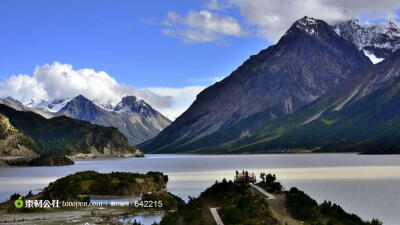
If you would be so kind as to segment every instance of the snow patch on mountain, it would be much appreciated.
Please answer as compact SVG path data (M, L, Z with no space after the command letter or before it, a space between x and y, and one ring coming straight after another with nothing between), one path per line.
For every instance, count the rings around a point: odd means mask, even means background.
M114 111L114 109L118 102L114 101L115 100L110 99L106 101L97 99L91 101L93 102L93 103L99 107L107 111Z
M35 102L33 100L30 104L26 104L24 105L28 106L39 109L45 110L49 112L55 113L57 112L65 106L68 102L72 100L71 98L67 98L63 99L45 100L41 100L37 103L33 103Z
M367 50L364 49L363 52L371 61L374 65L375 64L379 63L385 59L383 58L379 58L377 57L372 53Z

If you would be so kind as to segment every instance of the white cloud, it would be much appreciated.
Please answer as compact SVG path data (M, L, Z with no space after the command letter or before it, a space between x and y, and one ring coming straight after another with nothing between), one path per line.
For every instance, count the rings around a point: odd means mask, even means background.
M149 90L160 96L172 96L172 102L171 107L165 108L160 109L165 115L174 120L185 111L186 111L196 98L197 94L198 94L208 86L188 86L181 88L173 88L157 87L149 88Z
M206 8L213 10L224 10L230 7L232 5L228 2L219 0L210 0L208 3L207 1Z
M187 109L195 99L197 94L207 86L191 86L180 88L164 88L166 87L154 88L138 89L119 83L111 76L103 71L97 71L87 68L75 70L72 65L55 62L56 63L43 65L36 67L32 76L22 74L14 75L0 82L0 97L6 97L10 96L24 103L29 103L33 100L37 103L42 100L53 100L59 98L71 98L81 94L88 98L100 103L105 103L110 100L115 103L121 100L124 95L134 95L141 99L143 99L170 119L174 119Z
M181 39L185 42L211 42L216 41L226 36L245 36L246 32L242 28L235 18L227 16L222 16L216 13L211 12L207 10L203 10L199 11L192 11L185 17L182 16L174 12L169 12L168 17L163 23L164 26L169 27L163 29L162 32L166 35L177 38Z
M258 35L273 41L278 40L290 26L295 21L306 15L312 17L325 20L329 23L335 23L355 17L361 17L366 20L379 18L390 19L397 17L395 10L400 7L400 1L394 0L379 1L379 3L375 0L339 0L335 1L327 0L304 0L300 1L286 0L228 0L239 9L242 15L247 23L256 27Z
M365 22L377 19L392 20L400 18L396 10L400 8L400 0L387 0L383 1L369 0L303 0L299 1L289 0L208 0L205 5L206 10L192 11L185 17L173 12L168 12L168 19L163 22L164 27L162 31L165 35L181 39L186 42L211 42L223 40L224 36L245 36L256 35L267 39L274 42L278 40L290 26L295 21L305 16L313 17L324 20L332 24L354 18L358 18ZM209 11L224 11L225 14L232 12L238 8L240 15L236 18L229 16L223 16ZM243 26L247 29L244 31Z
M38 99L46 97L46 92L40 83L35 79L27 75L22 74L18 74L10 77L9 79L3 80L0 84L0 96L3 97L11 96L18 100L23 101L28 100L30 96L35 96L33 97Z

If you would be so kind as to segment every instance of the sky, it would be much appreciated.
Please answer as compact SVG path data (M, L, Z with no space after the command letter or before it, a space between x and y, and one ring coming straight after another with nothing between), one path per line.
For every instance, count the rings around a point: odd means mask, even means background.
M174 119L190 105L200 91L227 76L252 55L256 54L278 40L294 21L306 15L335 23L357 17L362 23L381 22L387 20L399 20L400 4L398 0L388 0L378 3L371 0L306 0L302 1L286 0L194 0L190 1L174 0L146 0L1 0L0 8L0 97L11 96L23 102L35 101L71 97L81 94L98 101L116 101L125 95L132 94L144 99L168 117Z

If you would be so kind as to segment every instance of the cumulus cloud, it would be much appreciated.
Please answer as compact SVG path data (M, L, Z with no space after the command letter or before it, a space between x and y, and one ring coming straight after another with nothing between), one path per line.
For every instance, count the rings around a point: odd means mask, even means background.
M284 0L227 0L239 9L246 22L256 27L258 35L266 38L272 41L278 40L290 26L296 20L306 15L312 17L324 20L333 24L356 17L360 17L366 20L379 19L392 19L398 16L395 11L400 7L400 1L394 0L381 1L378 3L374 0L339 0L335 1L327 0L306 0L302 1Z
M206 8L213 10L224 10L230 7L232 5L228 2L219 0L211 0L206 3Z
M74 69L72 65L55 62L56 63L37 66L31 76L23 74L14 75L0 82L0 97L6 97L10 96L24 103L39 103L43 100L49 101L62 98L72 98L81 94L90 99L100 103L106 103L110 101L116 103L120 101L123 96L130 95L134 95L147 102L166 116L173 119L180 115L194 100L196 96L206 86L190 86L182 88L161 88L139 89L119 83L111 76L103 71L96 71L90 68L78 69Z
M11 96L16 99L20 101L25 102L31 97L35 99L45 98L47 94L40 83L34 78L27 75L22 74L18 74L10 77L10 78L0 82L0 96L3 97Z
M167 108L163 108L162 111L164 114L169 116L169 118L174 120L187 109L189 108L189 107L193 102L196 98L197 94L203 90L208 86L186 86L188 87L178 88L173 88L157 87L149 88L149 90L160 96L168 96L172 97L172 102L171 107Z
M389 20L400 19L396 10L400 8L400 1L396 0L391 0L379 1L379 3L375 0L304 0L300 1L288 0L208 0L204 7L208 10L192 11L185 17L173 12L169 12L168 19L163 22L165 26L162 31L166 35L184 40L186 42L211 42L223 40L224 36L259 36L274 42L278 40L290 26L293 22L305 16L321 19L333 24L354 18L357 18L364 22L372 21L378 19ZM240 15L235 17L231 16L222 16L218 14L223 10L225 15L235 11L239 9ZM241 27L246 27L246 31Z
M190 11L186 17L180 15L174 12L168 12L168 18L162 24L166 27L161 31L166 35L180 39L186 42L212 42L220 39L226 36L245 36L246 33L235 18L228 16L222 16L216 13L211 12L207 10L203 10L199 11Z

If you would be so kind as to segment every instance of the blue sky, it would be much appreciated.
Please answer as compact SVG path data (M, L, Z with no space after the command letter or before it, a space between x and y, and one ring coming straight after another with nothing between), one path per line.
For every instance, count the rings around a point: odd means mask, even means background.
M189 1L175 0L149 0L145 1L133 0L0 0L0 90L0 97L11 96L23 102L27 102L72 97L78 94L83 94L89 98L115 101L124 95L132 94L144 99L172 119L184 111L193 101L199 92L216 81L228 75L252 55L274 43L279 39L294 21L306 15L335 23L355 17L363 23L370 22L382 22L389 19L399 20L400 0L387 0L378 4L372 0L338 0L334 1L316 0L295 1L289 0L193 0Z
M203 78L226 76L251 55L268 46L269 42L265 39L256 37L252 38L229 38L229 44L207 43L186 43L162 34L162 26L148 23L146 19L156 18L160 20L165 19L169 10L184 14L192 9L203 8L205 1L110 1L93 0L77 1L34 1L30 0L18 1L0 1L0 29L4 35L0 35L0 73L1 79L17 73L32 74L35 66L56 61L70 64L77 68L92 68L96 70L104 70L120 82L140 88L157 86L178 87L193 84L193 80L199 81Z

